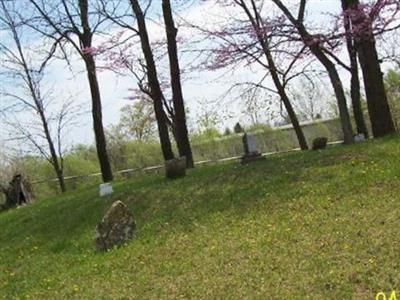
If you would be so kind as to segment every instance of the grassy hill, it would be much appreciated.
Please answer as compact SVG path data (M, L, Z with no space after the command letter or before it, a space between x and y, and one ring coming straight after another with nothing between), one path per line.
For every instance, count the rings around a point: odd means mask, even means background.
M186 178L172 181L165 180L162 175L145 175L139 179L114 183L116 192L112 198L100 199L95 187L47 199L40 199L32 205L0 214L0 298L66 299L306 299L373 299L378 292L400 291L400 139L396 137L349 146L335 146L325 151L283 154L269 157L264 161L245 166L233 163L203 167L190 171ZM124 246L105 253L94 252L92 238L95 226L111 203L117 199L124 201L135 215L138 229L135 240Z

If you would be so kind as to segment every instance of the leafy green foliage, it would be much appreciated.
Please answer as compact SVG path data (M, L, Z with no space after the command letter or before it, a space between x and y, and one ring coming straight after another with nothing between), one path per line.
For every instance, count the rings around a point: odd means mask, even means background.
M392 69L387 72L387 73L385 77L385 81L387 93L390 105L393 118L398 131L399 129L400 131L400 71Z
M400 286L400 262L398 258L400 227L400 138L394 137L348 146L336 146L320 152L301 152L270 156L264 161L242 166L237 163L221 164L191 170L186 178L174 181L165 180L162 175L146 175L131 181L122 181L114 183L115 193L111 198L100 199L97 195L97 186L38 201L32 205L0 214L0 292L4 299L22 298L51 299L122 299L245 299L372 299L380 291L390 291ZM95 226L111 203L117 199L123 200L130 208L136 219L138 228L136 239L129 244L106 253L95 253L91 240Z
M122 137L117 133L109 136L108 145L108 151L113 171L140 168L163 164L160 147L157 141L151 139L145 142L138 140L133 140ZM200 133L192 135L192 149L196 161L225 158L243 155L242 134L223 135L216 129L210 128ZM274 130L268 127L258 125L249 129L255 137L260 152L286 151L298 147L297 139L292 129ZM65 155L65 176L81 176L100 172L94 146L77 145L71 152ZM32 181L39 181L54 177L53 171L46 161L37 157L28 157L18 162L18 170ZM343 139L338 119L304 126L303 130L310 145L314 137L325 136L331 141ZM100 183L100 177L85 177L80 178L66 179L67 189L75 189L81 187ZM57 181L51 181L34 185L35 193L40 196L48 196L56 194L59 189Z

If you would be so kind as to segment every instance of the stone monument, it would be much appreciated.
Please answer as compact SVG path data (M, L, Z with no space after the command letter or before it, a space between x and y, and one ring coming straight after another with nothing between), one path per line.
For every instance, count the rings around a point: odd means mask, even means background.
M328 139L325 137L318 137L313 140L312 149L313 150L321 150L326 148L327 147L327 143Z
M181 157L172 159L165 162L165 173L167 178L173 179L181 177L184 177L186 174L186 167L187 163L185 155Z
M135 230L136 226L132 213L129 211L127 206L122 202L118 200L113 203L102 219L98 224L96 228L94 239L94 244L97 250L104 251L120 245L124 243L133 238L133 234Z
M245 154L242 156L241 161L242 164L246 164L255 161L260 160L264 158L261 154L257 149L256 141L254 137L255 136L245 133L243 136L242 140Z

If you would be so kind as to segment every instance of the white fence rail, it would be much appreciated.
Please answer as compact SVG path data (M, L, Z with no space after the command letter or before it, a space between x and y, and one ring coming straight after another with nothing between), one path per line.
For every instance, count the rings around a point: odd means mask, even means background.
M158 165L154 166L140 168L135 168L116 171L113 173L116 175L124 175L137 172L157 171L163 169L165 165ZM214 163L234 161L235 160L239 160L242 156L236 156L232 157L227 158L206 160L195 162L195 165L198 166ZM73 180L82 179L101 176L101 173L94 173L92 174L80 175L70 176L64 177L64 180ZM300 148L289 149L291 150L271 152L262 153L262 156L268 156L285 153L300 151ZM37 184L49 182L56 182L59 180L56 178L40 180L32 182L32 184ZM343 143L341 139L340 141L329 142L328 144L331 145Z

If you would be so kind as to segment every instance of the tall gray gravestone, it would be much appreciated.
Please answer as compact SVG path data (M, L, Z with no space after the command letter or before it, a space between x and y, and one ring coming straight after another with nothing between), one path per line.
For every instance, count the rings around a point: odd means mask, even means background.
M244 151L245 154L242 156L241 161L242 164L246 164L250 162L259 160L263 159L263 157L259 151L257 150L257 146L256 141L254 136L249 134L245 133L242 139Z

